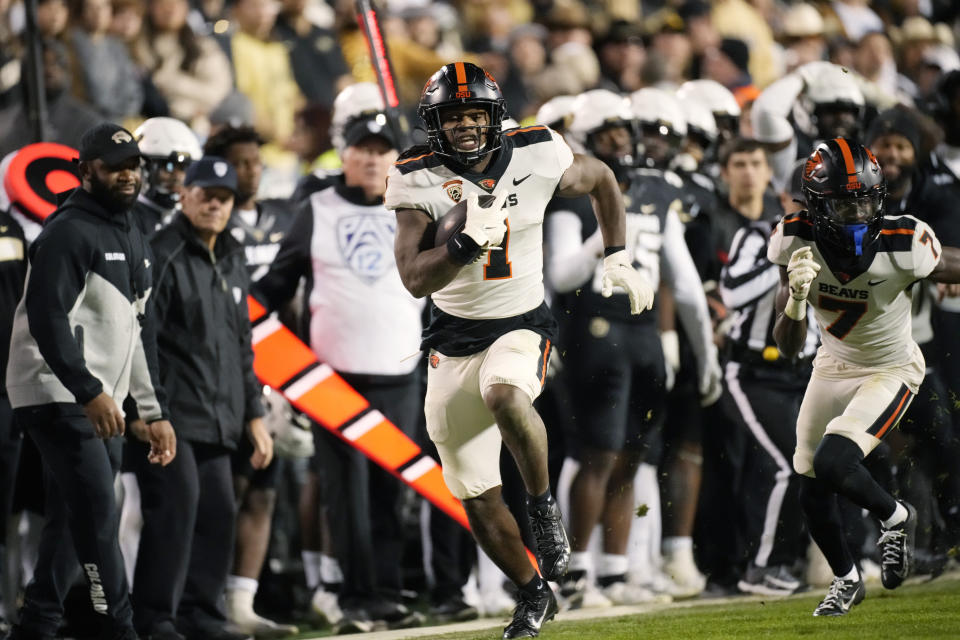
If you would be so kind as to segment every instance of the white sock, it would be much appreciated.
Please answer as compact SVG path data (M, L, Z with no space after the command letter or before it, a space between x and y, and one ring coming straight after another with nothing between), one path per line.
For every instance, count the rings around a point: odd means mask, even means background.
M252 594L256 594L258 587L258 581L255 579L241 576L229 575L226 582L226 589L246 592Z
M321 553L316 551L311 551L303 550L301 555L307 588L312 591L316 589L320 584Z
M627 555L613 554L602 553L600 557L598 576L601 577L625 575L629 567L629 560Z
M664 554L673 554L677 552L681 552L688 551L692 553L693 545L692 537L688 536L673 536L663 538L661 544L661 549Z
M885 520L882 520L881 523L884 529L888 529L906 520L908 516L908 512L904 505L898 501L895 510L891 516Z
M590 552L572 552L568 568L569 571L584 571L589 572L592 567L592 561Z
M846 575L842 576L836 576L842 579L847 581L854 580L859 580L859 574L855 564L853 565L850 571Z
M245 614L249 614L253 612L253 607L254 593L248 591L244 589L232 589L228 586L227 591L227 599L232 611L231 615L241 617Z
M320 578L323 583L332 584L338 584L343 582L343 574L337 560L332 556L325 554L321 554L320 563Z

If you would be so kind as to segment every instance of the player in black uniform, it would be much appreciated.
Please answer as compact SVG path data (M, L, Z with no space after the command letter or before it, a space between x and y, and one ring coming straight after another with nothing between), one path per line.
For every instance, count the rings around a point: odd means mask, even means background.
M603 555L597 572L604 594L617 605L653 600L655 596L645 588L627 582L628 561L626 550L634 508L633 481L638 467L652 448L659 447L665 380L664 362L655 315L628 316L614 301L601 298L599 262L601 239L592 216L582 218L571 212L554 212L549 219L551 258L550 282L558 292L579 291L573 306L569 332L564 341L568 365L565 369L573 396L576 430L574 447L581 465L572 483L570 512L573 552L570 572L562 587L574 606L585 590L589 561L587 549L591 532L599 521L604 525ZM630 105L622 96L603 89L583 93L575 103L570 135L573 145L607 163L619 180L627 213L627 249L633 263L656 286L662 277L674 293L685 325L695 338L702 395L711 403L719 396L720 377L705 296L683 239L683 229L678 216L679 194L659 173L633 169L635 142Z
M192 161L200 159L202 153L197 136L182 122L170 117L155 117L145 121L133 132L143 154L144 187L133 209L135 219L145 236L149 237L167 223L178 208L179 190L183 183L186 169Z

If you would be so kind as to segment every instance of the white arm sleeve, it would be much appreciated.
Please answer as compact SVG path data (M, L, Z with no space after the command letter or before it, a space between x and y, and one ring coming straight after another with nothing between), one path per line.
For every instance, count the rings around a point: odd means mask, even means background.
M685 331L690 338L692 348L698 364L698 371L702 372L711 358L716 359L716 347L713 341L712 325L706 298L698 272L684 240L683 226L674 210L670 209L667 213L663 233L663 246L661 256L661 269L668 284L673 289L678 315Z
M796 74L791 73L770 85L759 95L753 105L750 115L755 138L763 143L781 144L794 137L794 130L788 118L793 106L803 90L803 80Z
M554 291L561 293L572 291L590 280L603 254L603 246L599 228L587 241L581 241L582 224L580 218L572 211L554 211L546 218L546 235L550 256L547 268L547 281Z
M797 154L797 143L794 130L788 118L794 104L804 89L804 81L798 74L792 73L775 82L764 90L754 103L750 115L755 137L759 141L774 145L780 145L790 141L786 147L770 154L770 163L773 170L773 182L776 189L782 192L789 183L790 177Z

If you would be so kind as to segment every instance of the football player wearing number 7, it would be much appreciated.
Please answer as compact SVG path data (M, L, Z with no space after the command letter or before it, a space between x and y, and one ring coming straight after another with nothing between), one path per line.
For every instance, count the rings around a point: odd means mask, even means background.
M774 337L783 355L795 357L806 338L806 304L812 305L823 341L798 416L794 468L801 476L801 503L812 537L826 557L836 577L814 616L842 616L865 596L864 584L845 541L837 505L839 494L872 513L882 524L879 542L884 588L897 588L912 571L917 518L913 506L895 499L875 481L861 462L902 417L924 378L924 357L911 335L909 284L924 278L946 283L960 282L960 248L942 247L929 226L910 215L884 216L885 179L872 151L853 141L839 137L819 145L808 158L802 172L802 188L808 210L784 217L773 233L768 250L769 260L782 266Z
M417 297L432 296L431 318L421 345L430 352L425 410L428 433L438 449L447 486L464 505L473 532L482 549L519 588L519 602L504 638L534 637L558 609L547 580L556 581L566 573L571 551L558 509L549 489L546 430L532 403L541 392L557 326L543 299L543 221L545 206L555 193L567 196L592 195L605 249L602 292L609 296L617 286L626 291L633 314L651 307L655 291L626 256L624 204L613 172L598 159L573 154L559 135L543 125L501 132L506 103L494 79L478 66L459 62L444 66L427 81L417 110L428 134L428 145L411 148L402 155L390 173L384 204L397 214L396 261L404 285ZM518 466L528 494L528 510L541 577L527 559L517 524L501 499L499 464L501 442L505 443ZM433 223L462 198L467 202L465 226L443 245L435 247ZM485 209L477 202L480 194L494 195L494 203Z

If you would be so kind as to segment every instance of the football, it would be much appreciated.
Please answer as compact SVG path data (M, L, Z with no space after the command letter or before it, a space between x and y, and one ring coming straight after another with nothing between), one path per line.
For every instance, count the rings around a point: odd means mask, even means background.
M466 197L452 207L441 217L437 223L437 227L434 246L438 247L446 244L446 243L451 236L463 229L466 221L466 210L467 208ZM496 198L491 195L482 194L478 196L478 202L481 207L488 207Z

